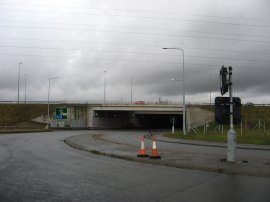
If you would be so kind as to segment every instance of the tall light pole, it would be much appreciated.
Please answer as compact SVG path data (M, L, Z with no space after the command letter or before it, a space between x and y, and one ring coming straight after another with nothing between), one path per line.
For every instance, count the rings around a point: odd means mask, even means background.
M131 103L130 104L134 103L133 102L133 77L131 77Z
M48 92L48 112L47 117L48 115L47 120L48 125L50 120L49 111L50 97L50 84L51 80L58 78L59 77L52 77L48 79L49 83Z
M186 114L185 99L185 75L184 60L184 49L180 48L164 48L162 49L167 49L180 50L182 53L183 58L182 61L183 61L182 68L182 80L183 96L183 135L186 135Z
M104 105L106 102L106 73L108 72L104 71Z
M25 80L25 100L24 100L26 104L26 84L28 83L26 83L28 75L26 74L24 74Z
M17 102L19 105L19 98L20 94L19 96L20 86L20 70L22 62L20 62L19 65L18 78L18 97Z
M210 106L211 104L211 85L210 86ZM209 79L211 84L211 79L212 74L209 74Z

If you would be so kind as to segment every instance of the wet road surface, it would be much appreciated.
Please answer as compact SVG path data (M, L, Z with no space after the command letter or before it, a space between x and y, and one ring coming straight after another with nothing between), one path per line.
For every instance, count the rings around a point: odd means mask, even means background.
M84 134L93 134L102 133L102 131L56 131L58 132L44 133L18 134L0 135L0 201L216 201L270 201L270 178L239 176L234 176L223 174L191 170L171 168L162 166L150 165L105 157L73 149L65 144L63 140L70 136Z

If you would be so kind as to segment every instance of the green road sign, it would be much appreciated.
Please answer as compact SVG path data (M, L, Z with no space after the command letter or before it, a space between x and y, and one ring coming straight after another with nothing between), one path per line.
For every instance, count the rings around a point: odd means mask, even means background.
M56 119L61 119L59 120L66 119L67 119L67 108L65 107L61 107L63 108L56 108Z

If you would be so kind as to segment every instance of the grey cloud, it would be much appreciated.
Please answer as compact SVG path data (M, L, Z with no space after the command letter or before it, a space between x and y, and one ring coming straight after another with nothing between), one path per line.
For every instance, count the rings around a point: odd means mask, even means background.
M270 25L269 2L252 0L246 1L210 1L206 0L196 1L127 1L121 0L109 1L105 0L88 2L82 1L71 2L61 1L48 1L42 4L38 4L30 0L23 5L15 1L7 5L0 3L1 13L0 32L0 95L2 100L9 99L16 100L18 67L19 62L23 63L21 72L29 74L28 82L29 98L35 100L41 99L46 100L49 77L58 76L59 78L53 82L53 88L52 95L54 99L103 100L104 70L107 70L107 87L108 99L117 100L122 96L124 100L129 100L130 94L131 77L133 77L134 99L144 99L155 100L159 97L170 100L178 100L182 91L180 82L171 82L171 78L182 79L182 53L174 50L162 50L162 47L175 47L184 48L185 54L186 93L193 100L207 101L207 95L211 90L214 94L219 95L219 70L222 65L233 66L234 87L236 92L240 92L245 101L270 103L268 94L270 64L269 57L270 53L269 44ZM16 12L6 11L11 9L24 10L24 12ZM23 89L23 75L21 81L21 93ZM210 23L211 20L220 23Z

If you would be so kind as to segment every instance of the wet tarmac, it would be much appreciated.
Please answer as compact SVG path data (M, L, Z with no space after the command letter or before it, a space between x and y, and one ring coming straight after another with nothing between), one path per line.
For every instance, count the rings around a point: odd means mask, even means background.
M270 192L269 194L270 181L270 177L259 177L230 175L219 173L175 168L157 165L145 164L107 157L86 152L74 149L62 141L70 136L118 133L118 134L123 132L112 131L57 131L46 133L16 134L0 135L0 201L216 201L270 201ZM126 131L126 134L135 135L139 136L137 132Z

